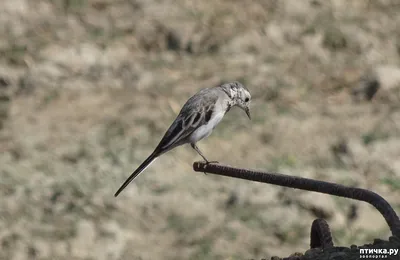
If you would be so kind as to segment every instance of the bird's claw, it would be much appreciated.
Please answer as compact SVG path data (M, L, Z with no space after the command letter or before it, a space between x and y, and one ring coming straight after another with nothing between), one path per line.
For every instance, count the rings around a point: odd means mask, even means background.
M216 161L206 161L206 164L217 164L220 162Z
M205 167L209 164L217 164L220 162L216 161L207 161L206 159L205 163L206 161L206 166ZM206 175L208 174L206 172L202 172Z

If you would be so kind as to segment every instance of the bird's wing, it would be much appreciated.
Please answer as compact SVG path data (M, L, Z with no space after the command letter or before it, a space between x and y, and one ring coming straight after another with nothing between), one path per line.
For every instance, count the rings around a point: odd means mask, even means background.
M118 196L122 190L142 172L160 155L165 152L181 144L185 143L185 139L199 127L208 123L214 111L218 96L214 89L204 89L196 94L188 100L182 108L179 114L167 131L157 147L149 157L133 172L117 191L114 196Z
M207 124L211 117L214 111L215 106L218 96L212 90L208 89L204 89L189 99L182 108L179 114L175 120L169 128L160 142L156 149L161 153L169 150L181 144L185 143L185 139L189 136L198 128L203 125Z

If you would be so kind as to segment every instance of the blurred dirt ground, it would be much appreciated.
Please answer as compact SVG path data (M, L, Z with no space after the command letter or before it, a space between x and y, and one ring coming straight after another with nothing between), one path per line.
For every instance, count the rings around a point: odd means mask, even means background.
M228 81L239 80L249 88L253 96L251 122L239 108L230 111L211 136L198 144L208 158L240 167L271 170L371 189L383 196L400 211L400 118L399 105L400 5L395 0L268 1L108 0L1 0L0 5L0 209L0 259L249 259L269 258L274 255L284 256L309 248L309 232L312 220L322 216L330 223L336 245L365 244L376 238L387 239L389 230L381 216L370 205L328 196L192 172L192 162L201 159L190 147L182 147L165 155L156 162L117 198L112 196L124 180L153 149L188 97L200 89ZM372 100L353 98L353 90L374 83L380 88Z

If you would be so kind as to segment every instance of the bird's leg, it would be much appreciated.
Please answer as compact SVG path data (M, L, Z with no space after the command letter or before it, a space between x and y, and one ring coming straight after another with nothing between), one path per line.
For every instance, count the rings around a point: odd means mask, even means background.
M208 161L196 145L195 143L191 143L191 147L205 160L206 164L215 163L219 163L216 161ZM203 173L207 175L205 172Z
M218 161L208 161L196 145L197 144L191 143L192 148L204 159L207 164L214 163L218 163Z
M209 162L202 153L196 145L197 144L191 143L191 147L204 159L207 164L209 163Z

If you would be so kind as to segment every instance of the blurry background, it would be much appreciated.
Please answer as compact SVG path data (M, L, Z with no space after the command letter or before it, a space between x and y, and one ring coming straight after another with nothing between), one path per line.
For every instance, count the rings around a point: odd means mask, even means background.
M162 156L117 198L112 195L131 172L151 153L185 101L199 89L238 79L249 88L253 96L251 122L239 108L229 112L211 136L198 144L207 158L240 167L269 170L371 189L383 196L400 212L400 111L395 107L399 104L400 62L400 5L396 0L312 1L222 0L218 1L158 0L1 0L0 9L0 259L243 259L282 256L309 248L309 233L312 220L323 216L331 226L335 244L341 246L369 243L375 238L387 239L390 233L386 224L377 211L367 204L330 196L192 172L192 162L202 159L187 145Z

